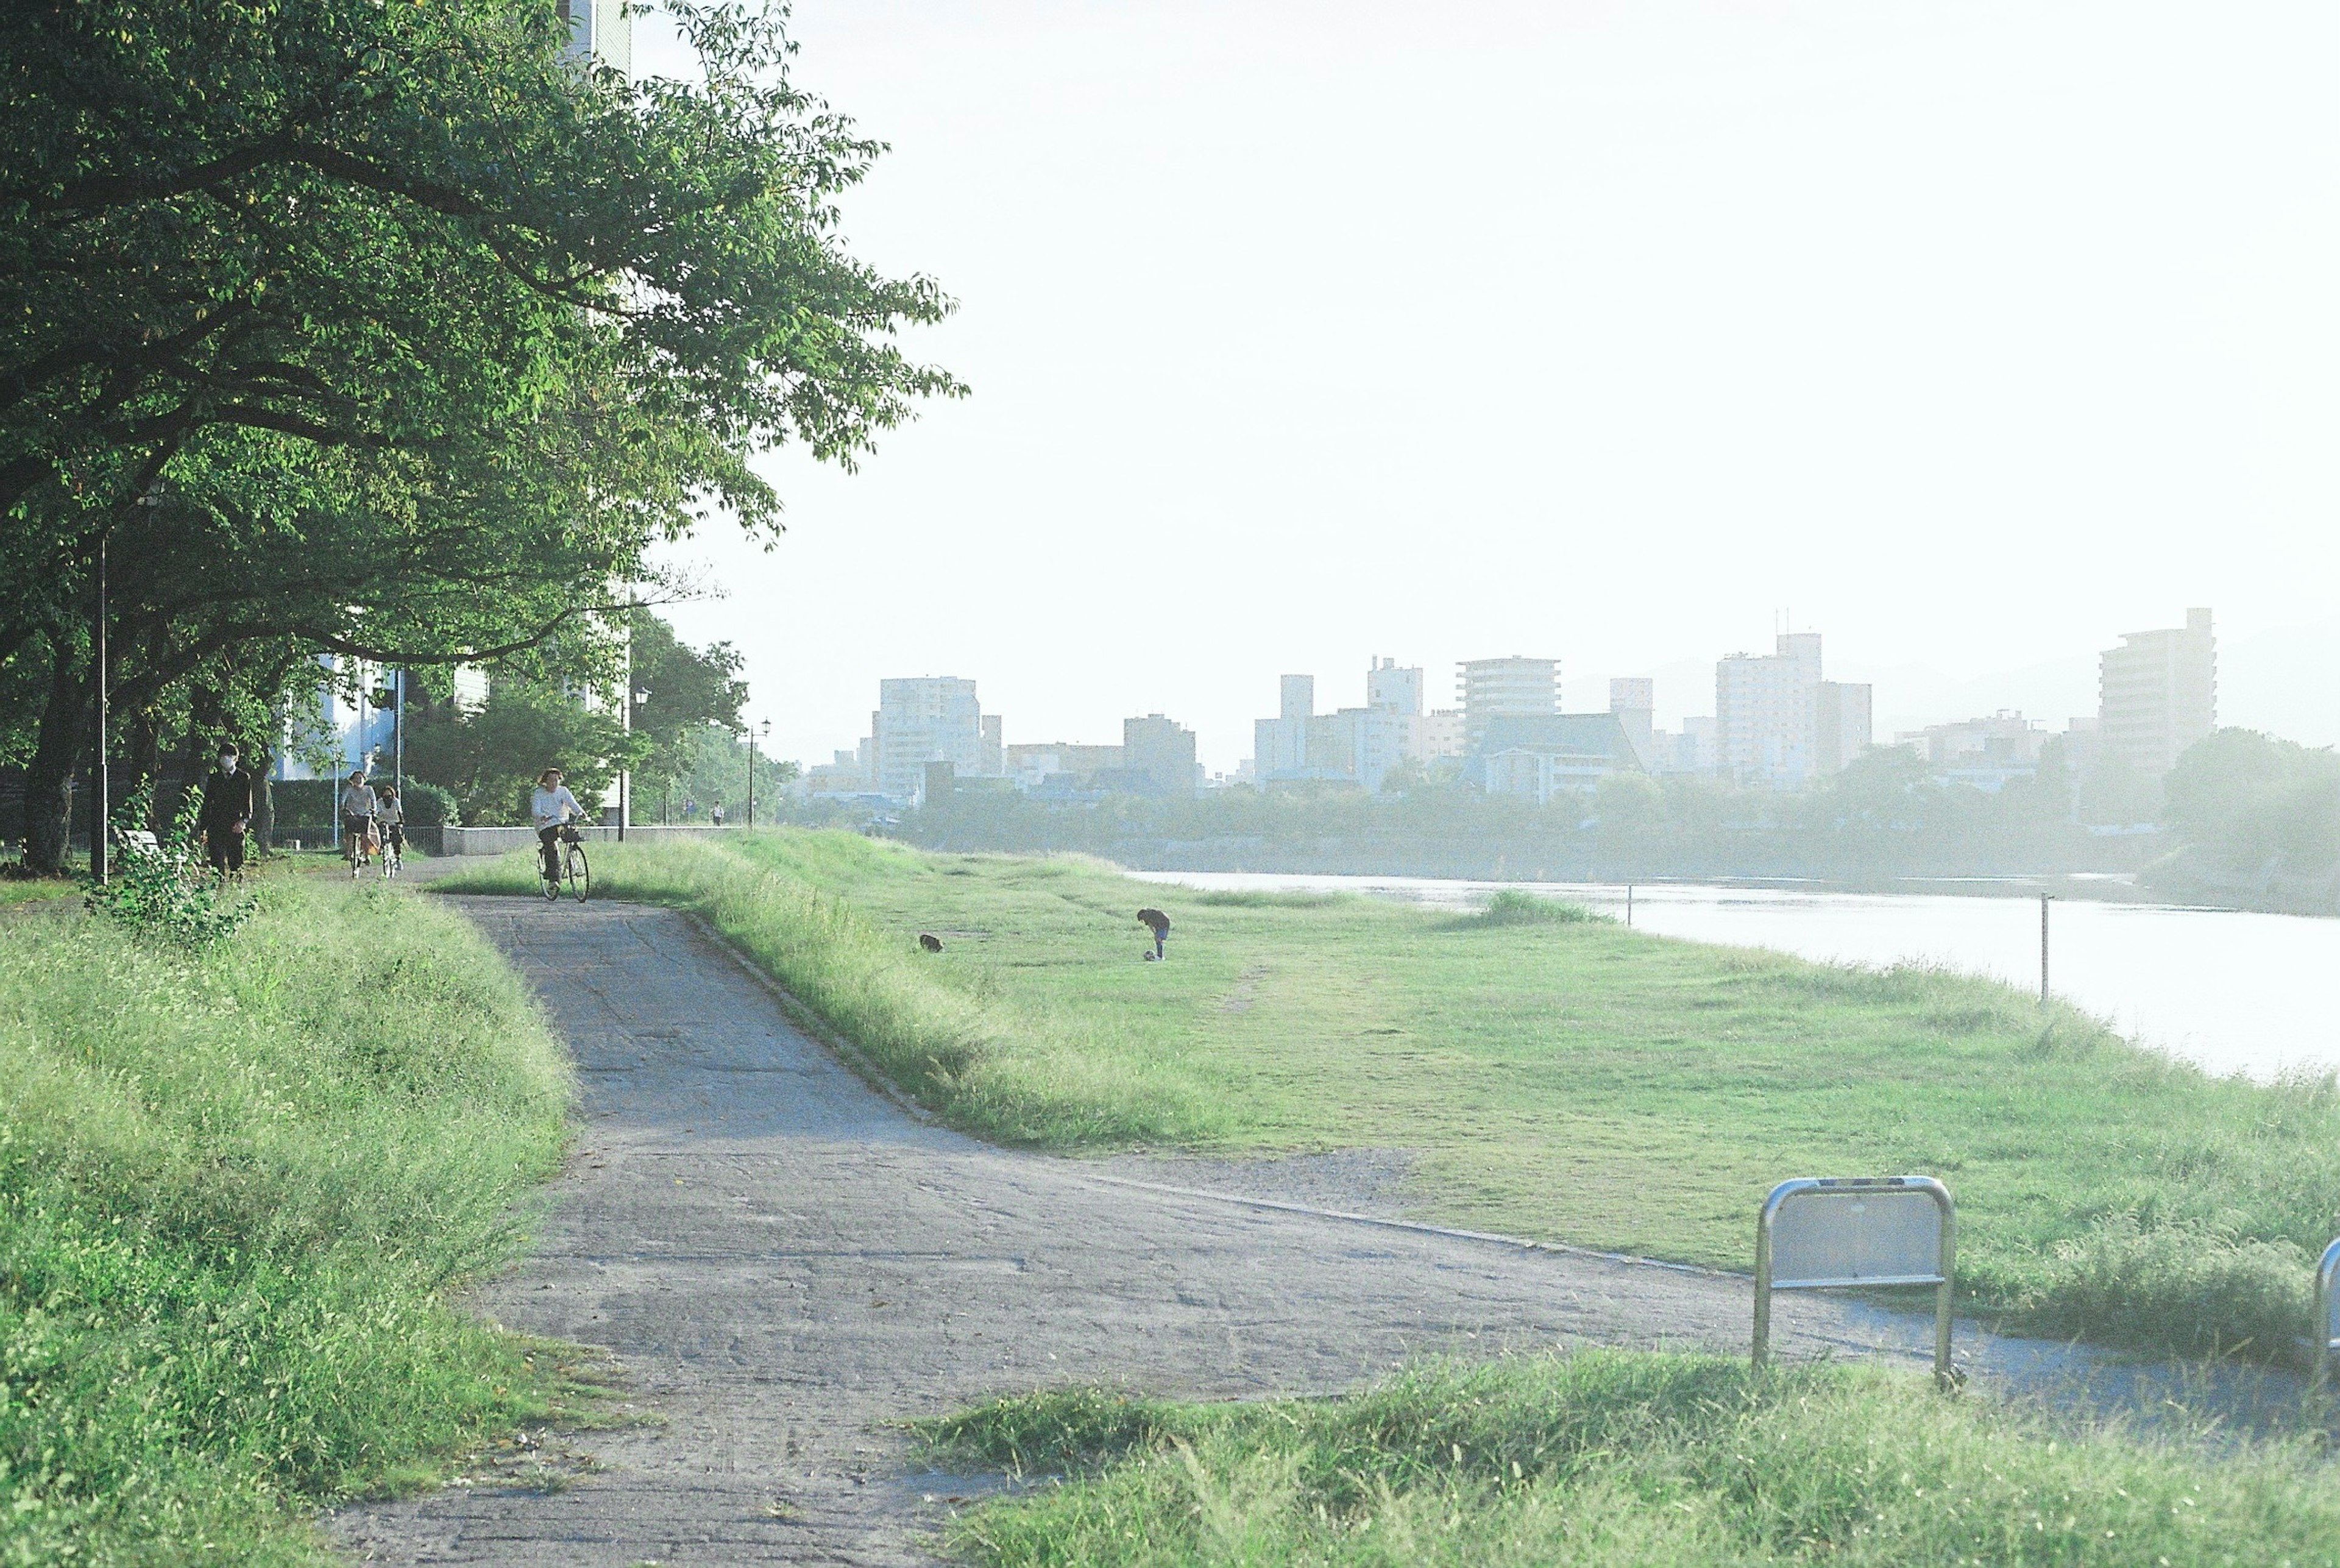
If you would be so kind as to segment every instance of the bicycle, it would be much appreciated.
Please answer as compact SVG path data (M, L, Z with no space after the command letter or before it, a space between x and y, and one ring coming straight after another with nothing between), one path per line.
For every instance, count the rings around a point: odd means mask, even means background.
M402 868L402 833L385 832L382 845L381 878L385 880L396 879Z
M361 832L351 832L344 829L344 857L349 866L351 878L354 881L361 878L364 869L370 863L370 858L367 854L365 836Z
M546 876L543 865L540 863L539 869L544 897L550 901L560 898L564 887L580 903L588 898L590 892L590 866L581 839L573 829L564 828L560 841L562 854L555 865L560 876Z

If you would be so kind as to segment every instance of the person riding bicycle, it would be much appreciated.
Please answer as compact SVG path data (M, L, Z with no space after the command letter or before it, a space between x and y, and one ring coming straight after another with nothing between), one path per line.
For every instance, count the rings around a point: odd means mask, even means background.
M353 863L362 865L379 808L376 793L365 783L366 772L362 769L352 771L341 794L338 808L345 848Z
M393 856L402 860L403 846L403 814L396 786L386 784L379 789L375 819L387 875L387 868Z
M530 797L530 815L542 848L541 873L545 880L558 883L561 878L557 842L563 838L574 838L573 830L568 826L572 819L582 819L586 813L562 781L563 774L557 767L544 769Z

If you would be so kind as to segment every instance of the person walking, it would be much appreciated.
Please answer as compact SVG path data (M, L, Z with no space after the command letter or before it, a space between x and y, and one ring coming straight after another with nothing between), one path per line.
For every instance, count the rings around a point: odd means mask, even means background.
M362 769L352 771L340 796L338 808L345 849L353 869L365 865L372 845L373 825L379 804L375 792L366 782L365 771Z
M224 743L219 749L216 768L204 778L198 825L210 867L221 878L241 880L245 858L248 829L255 810L256 783L251 772L243 767L236 747Z
M710 819L713 827L719 829L724 826L724 809L722 803L719 800L712 805L710 811Z
M1161 961L1165 958L1165 946L1172 923L1165 912L1157 908L1146 908L1137 911L1137 920L1153 933L1154 940L1154 950L1149 956L1150 961Z

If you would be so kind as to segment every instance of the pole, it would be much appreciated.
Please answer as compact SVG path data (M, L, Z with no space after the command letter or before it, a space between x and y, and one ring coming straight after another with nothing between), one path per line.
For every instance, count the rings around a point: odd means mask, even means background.
M755 824L755 769L756 739L754 730L750 728L748 737L747 825L751 829Z
M2039 997L2044 1007L2049 1000L2049 913L2050 894L2041 894L2039 901Z
M90 856L92 880L103 885L108 878L107 837L110 822L109 715L107 684L109 652L107 628L107 535L102 531L98 542L96 615L94 628L96 703L96 730L94 775L94 795L90 832Z
M1626 924L1629 929L1632 928L1634 905L1634 888L1632 884L1628 884L1627 888L1626 911Z
M396 683L393 689L393 719L394 783L402 805L405 793L405 781L403 776L403 695L405 670L396 671Z

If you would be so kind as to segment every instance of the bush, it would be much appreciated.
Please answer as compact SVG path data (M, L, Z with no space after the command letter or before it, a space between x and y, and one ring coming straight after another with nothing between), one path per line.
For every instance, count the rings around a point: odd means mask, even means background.
M1605 919L1580 904L1542 898L1514 888L1498 891L1485 908L1470 918L1475 924L1491 927L1549 924L1581 924Z
M190 791L175 822L153 848L125 839L129 827L149 819L152 796L143 793L126 802L115 827L108 881L92 888L87 902L143 938L188 949L201 949L228 936L251 915L253 905L241 889L230 890L213 875L193 839L202 805L201 789Z

